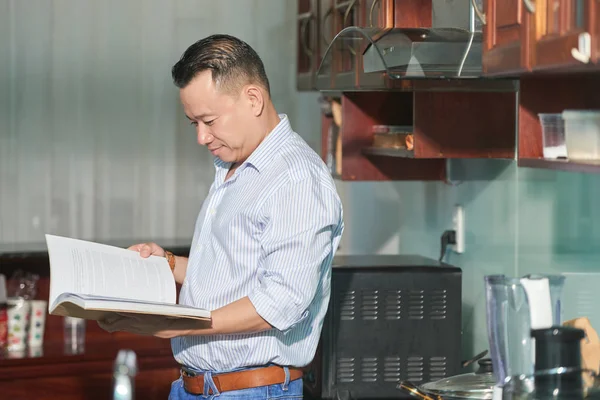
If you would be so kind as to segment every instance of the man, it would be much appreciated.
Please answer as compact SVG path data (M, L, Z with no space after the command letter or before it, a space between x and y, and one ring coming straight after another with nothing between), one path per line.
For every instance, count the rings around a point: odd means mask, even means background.
M269 84L261 59L250 46L239 39L226 35L212 35L190 46L172 69L172 76L180 91L180 97L186 116L195 128L199 144L206 146L215 157L215 178L197 219L189 259L174 255L152 242L129 247L144 256L167 256L177 282L181 284L180 304L212 310L212 326L141 316L126 316L99 324L109 332L122 330L172 339L172 348L176 359L182 366L182 377L172 385L170 399L188 398L192 394L228 398L302 398L302 382L300 368L310 363L315 353L330 295L331 263L344 228L341 202L330 174L321 159L292 129L286 115L279 115L271 101Z

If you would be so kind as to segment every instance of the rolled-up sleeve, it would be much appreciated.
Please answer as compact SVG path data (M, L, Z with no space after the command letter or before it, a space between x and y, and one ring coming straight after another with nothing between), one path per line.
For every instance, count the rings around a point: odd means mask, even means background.
M342 234L343 220L341 202L333 186L322 183L312 175L298 180L289 181L272 195L263 208L267 222L261 238L261 243L265 256L263 268L258 269L258 284L249 296L258 314L276 329L286 331L308 316L309 308L317 290L324 285L329 291L329 282L320 282L325 276L328 280L331 274L324 274L331 265L334 239Z

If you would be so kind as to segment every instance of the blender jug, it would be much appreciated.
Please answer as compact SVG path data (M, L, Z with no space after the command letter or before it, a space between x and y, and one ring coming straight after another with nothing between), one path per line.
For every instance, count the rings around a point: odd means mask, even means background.
M522 374L531 374L533 370L533 364L531 358L530 327L529 305L526 293L518 278L510 278L503 275L485 276L486 292L486 308L488 337L490 344L490 350L496 381L496 385L501 387L507 376Z
M560 297L564 280L563 276L528 275L522 278L513 278L502 275L485 275L487 329L491 355L496 383L495 398L501 398L501 389L507 377L524 374L529 375L534 372L535 351L531 336L531 328L538 329L547 328L553 325L560 325Z

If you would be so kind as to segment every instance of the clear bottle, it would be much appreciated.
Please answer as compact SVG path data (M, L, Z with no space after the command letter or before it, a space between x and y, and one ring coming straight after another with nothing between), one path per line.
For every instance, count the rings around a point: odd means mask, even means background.
M124 350L120 350L115 360L113 374L113 400L132 400L135 396L135 377L137 373L137 358L134 351L122 349Z
M64 350L65 354L80 354L84 353L85 349L86 320L72 317L64 317Z

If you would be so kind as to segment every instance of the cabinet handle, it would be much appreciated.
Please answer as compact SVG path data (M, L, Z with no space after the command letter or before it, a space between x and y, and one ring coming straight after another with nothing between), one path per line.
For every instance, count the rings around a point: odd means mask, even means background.
M306 41L307 30L308 24L312 22L313 18L311 13L308 17L302 20L300 30L300 42L302 46L304 52L308 57L312 58L314 54L311 48L308 47Z
M333 13L334 9L332 5L327 11L323 17L322 22L321 31L322 29L322 39L326 46L327 47L329 47L330 43L325 36L325 31L326 21L330 18Z
M375 7L379 2L381 0L373 0L371 5L369 13L369 17L370 27L372 28L374 27L373 20L373 12Z
M475 1L476 0L471 0L471 3L474 11L478 18L484 26L485 25L487 24L486 19L486 14L480 10L478 6Z
M357 1L358 0L352 0L348 6L347 7L343 17L342 26L345 27L346 25L346 21L350 13L350 12L355 5ZM356 54L356 52L353 47L349 46L348 45L348 49L353 56L357 55Z
M352 0L349 5L348 5L344 14L342 25L344 26L346 25L346 21L348 17L350 12L355 5L357 1L358 0Z
M523 2L525 6L530 13L535 13L535 4L530 0L523 0Z
M591 37L588 32L584 32L579 35L578 40L578 48L571 48L571 54L573 58L582 63L586 64L590 62L591 54Z

